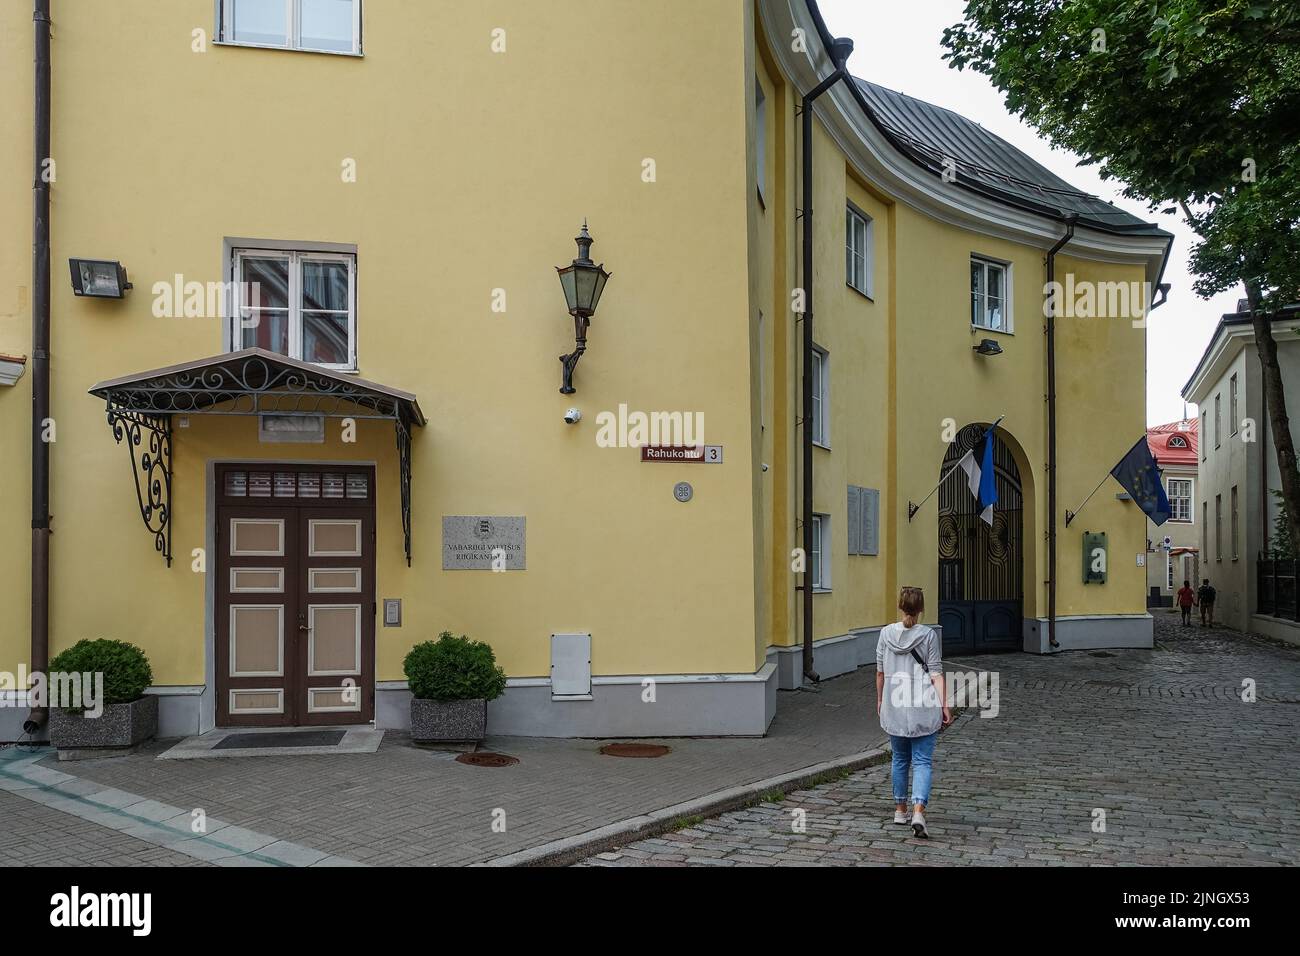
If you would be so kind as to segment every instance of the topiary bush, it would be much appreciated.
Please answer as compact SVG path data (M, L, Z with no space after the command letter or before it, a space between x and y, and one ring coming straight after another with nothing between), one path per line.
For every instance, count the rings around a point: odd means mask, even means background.
M447 701L478 699L491 700L501 696L506 684L505 672L496 664L494 653L490 645L443 631L436 642L426 641L413 647L405 658L403 666L410 690L415 698L424 700Z
M104 705L127 703L140 699L152 682L152 669L147 657L139 647L126 642L108 639L83 639L54 657L49 664L49 673L102 673L104 681Z

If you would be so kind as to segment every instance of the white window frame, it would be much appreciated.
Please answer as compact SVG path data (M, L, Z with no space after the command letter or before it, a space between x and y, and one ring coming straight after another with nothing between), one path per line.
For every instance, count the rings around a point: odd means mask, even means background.
M1194 498L1194 479L1190 477L1175 476L1167 478L1167 492L1171 507L1172 514L1169 520L1184 522L1194 524L1193 514ZM1186 517L1179 517L1173 504L1176 499L1187 501ZM1188 494L1175 496L1173 492L1173 486L1175 482L1186 483Z
M1174 564L1172 554L1167 552L1166 588L1170 592L1174 591Z
M755 170L758 196L761 206L766 207L766 161L767 119L766 98L760 78L756 75L755 80Z
M215 0L217 31L216 45L236 46L269 49L288 50L346 56L362 56L362 10L363 0L352 0L353 26L352 49L348 51L330 50L303 46L301 40L301 11L300 0L283 0L286 8L285 22L287 27L286 44L261 44L234 40L234 9L239 0Z
M230 351L237 351L243 348L242 321L243 301L243 260L261 258L289 258L289 286L288 299L289 337L287 357L303 361L302 340L301 266L303 262L316 261L343 262L348 265L348 361L344 363L314 363L323 368L351 372L357 370L357 262L355 253L315 251L265 247L240 246L231 251L231 274L234 301L229 304L228 342Z
M846 207L846 284L869 298L874 298L874 263L873 258L874 236L874 223L871 217L850 202ZM862 227L862 247L858 248L857 241L859 223ZM861 262L862 276L860 285L855 266Z
M1238 375L1235 373L1230 377L1229 388L1230 422L1230 436L1238 434Z
M971 321L971 328L984 332L1007 334L1014 334L1014 314L1012 288L1012 264L1004 260L973 253L970 257L970 266L980 265L983 269L983 287L986 291L981 294L981 307L978 314L982 317L987 316L987 300L988 276L990 268L1002 272L1003 304L1003 327L997 327L975 322L973 317L976 292L972 285L969 290L967 308Z
M830 515L822 513L814 513L812 530L813 546L812 552L808 557L809 579L814 592L831 592L831 566L829 558L833 555L831 543L831 528Z
M812 356L813 379L812 386L812 440L814 444L829 450L830 446L830 406L829 397L830 385L829 352L819 346L814 345Z

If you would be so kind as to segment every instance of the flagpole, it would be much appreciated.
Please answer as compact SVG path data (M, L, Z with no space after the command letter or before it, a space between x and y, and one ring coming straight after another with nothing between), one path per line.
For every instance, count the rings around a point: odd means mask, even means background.
M919 503L912 503L909 499L908 508L908 517L909 523L915 514L935 493L953 472L960 468L960 462L969 454L973 453L974 447L964 455L944 474L936 485ZM1004 420L1006 414L999 416L997 420L985 429L975 443L977 445Z
M1090 493L1078 507L1075 511L1065 510L1065 524L1068 528L1072 521L1087 503L1100 488L1105 483L1106 479L1111 477L1111 472L1107 473L1098 484Z

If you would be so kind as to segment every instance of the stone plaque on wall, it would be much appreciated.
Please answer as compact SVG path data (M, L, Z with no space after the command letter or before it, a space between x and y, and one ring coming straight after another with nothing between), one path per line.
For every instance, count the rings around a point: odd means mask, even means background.
M522 570L526 568L525 527L525 516L449 516L443 515L443 570Z

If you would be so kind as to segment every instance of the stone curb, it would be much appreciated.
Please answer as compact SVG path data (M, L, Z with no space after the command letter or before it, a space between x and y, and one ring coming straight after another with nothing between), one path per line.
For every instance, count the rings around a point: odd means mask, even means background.
M890 759L890 750L879 748L856 753L755 782L723 790L645 814L636 816L571 837L564 838L479 863L473 866L517 867L564 866L608 849L660 834L673 829L683 818L710 817L759 802L764 794L776 791L787 793L807 787L829 773L858 770L883 763Z

